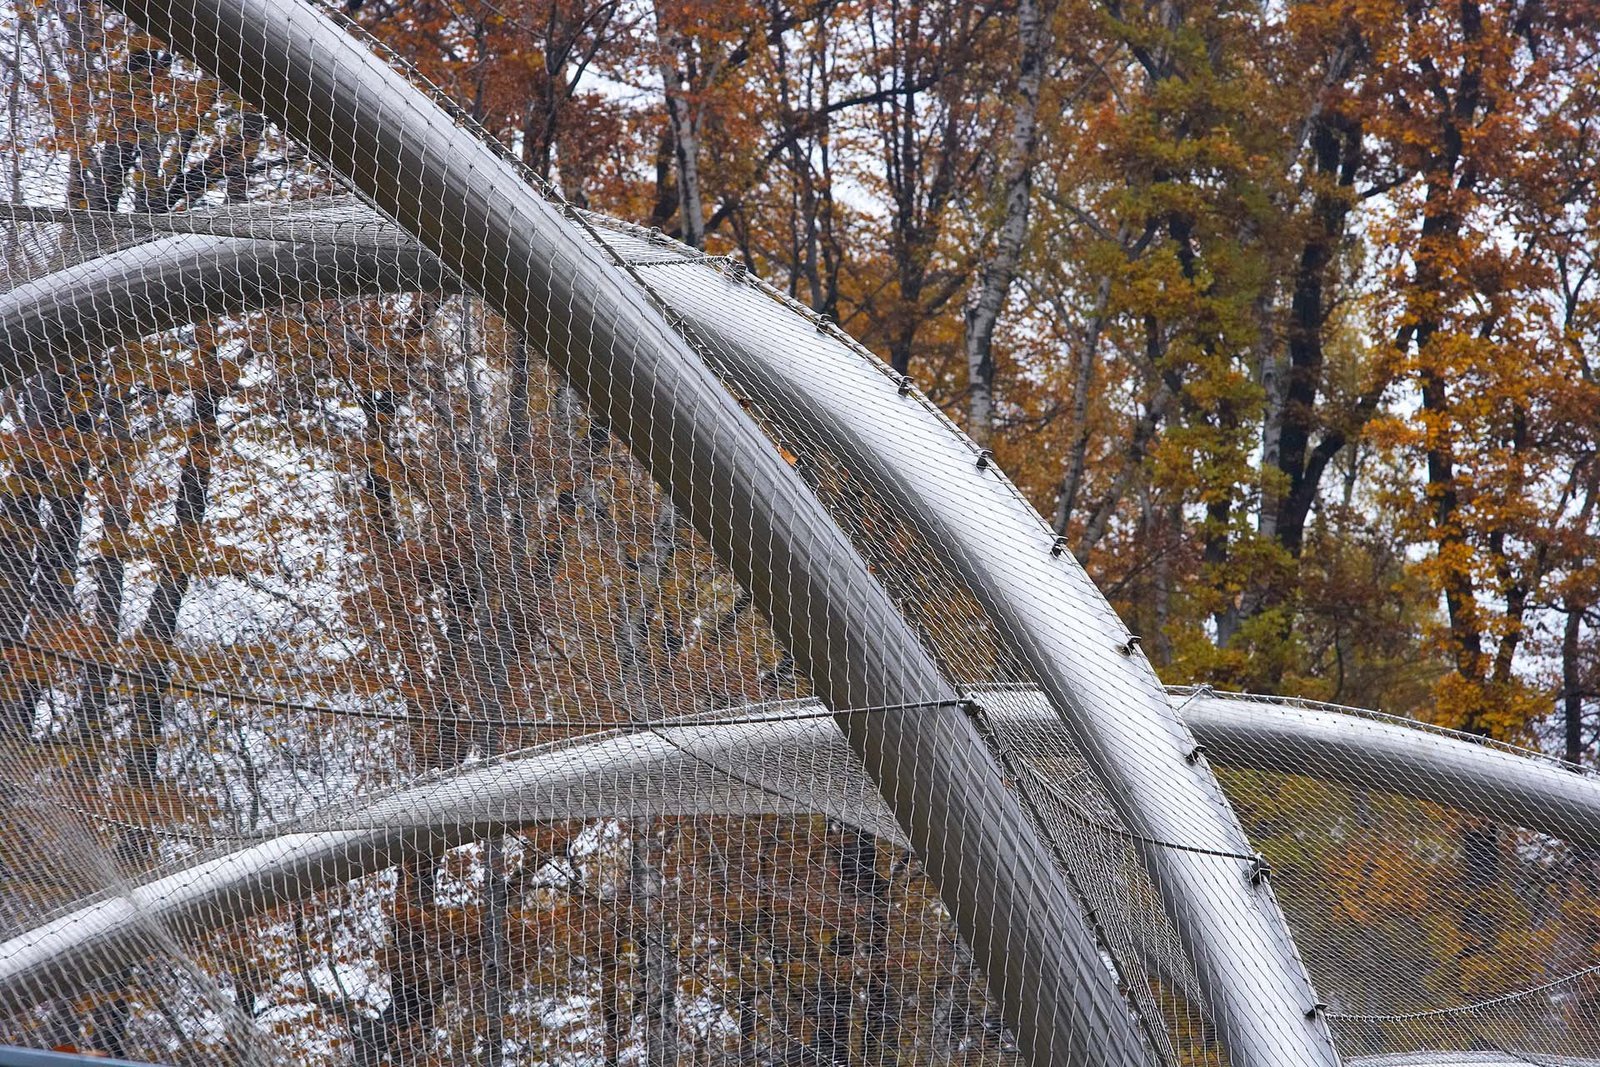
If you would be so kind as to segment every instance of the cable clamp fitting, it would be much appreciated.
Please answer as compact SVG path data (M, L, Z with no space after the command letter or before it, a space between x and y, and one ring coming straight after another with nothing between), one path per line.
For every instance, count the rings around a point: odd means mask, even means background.
M993 452L988 449L981 449L978 453L976 461L976 468L980 471L986 470L993 465Z
M1305 1016L1308 1020L1315 1020L1324 1014L1328 1008L1327 1004L1320 1002L1316 1002L1306 1009Z
M1252 860L1247 873L1247 880L1251 886L1258 886L1271 877L1271 865L1263 855L1257 853Z
M1206 747L1202 744L1196 744L1184 757L1186 763L1193 765L1199 762L1202 757L1206 754Z
M913 379L908 375L903 375L899 377L897 385L897 392L899 396L904 397L910 395L914 386Z
M1068 540L1065 535L1057 535L1054 539L1050 549L1050 555L1053 557L1060 557L1067 551Z
M1139 649L1143 639L1137 634L1130 634L1127 638L1124 644L1120 646L1121 654L1125 656L1130 657Z

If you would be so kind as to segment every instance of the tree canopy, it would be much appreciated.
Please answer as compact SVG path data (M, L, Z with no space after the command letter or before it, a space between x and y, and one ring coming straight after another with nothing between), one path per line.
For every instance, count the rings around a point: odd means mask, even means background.
M1356 0L1262 4L1209 0L345 0L339 11L563 197L730 259L852 334L984 445L1105 591L1166 682L1281 693L1387 711L1594 766L1600 726L1600 1ZM85 821L81 834L0 796L3 933L99 888L384 789L522 748L669 716L804 696L810 688L741 590L599 419L472 293L424 292L314 302L197 323L0 379L0 750ZM196 939L207 980L125 973L0 1026L122 1054L199 1057L222 1037L176 1005L227 1000L312 1062L444 1064L480 1048L487 1062L717 1063L736 1054L771 1064L1001 1063L1013 1053L928 882L907 850L820 817L560 822L438 853L421 845L392 869ZM1251 839L1273 860L1313 971L1402 960L1414 982L1337 988L1352 1051L1425 1047L1457 1032L1404 1013L1500 996L1600 962L1600 859L1557 843L1408 802L1279 776L1228 776ZM95 0L8 0L0 47L8 214L0 220L5 289L133 239L125 220L326 197L341 183L229 90ZM840 518L930 647L964 684L1023 680L975 607L914 558L918 538L846 471L797 445L783 453ZM1143 976L1186 1061L1221 1056L1179 980ZM1600 1008L1594 981L1542 1003L1527 1031ZM1415 894L1454 885L1443 905Z

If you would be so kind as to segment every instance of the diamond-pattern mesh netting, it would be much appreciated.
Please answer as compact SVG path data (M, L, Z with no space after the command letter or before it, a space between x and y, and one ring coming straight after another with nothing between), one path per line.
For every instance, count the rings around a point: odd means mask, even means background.
M0 1043L84 1049L160 1063L756 1065L1099 1064L1567 1063L1600 1054L1600 784L1539 756L1356 711L1160 687L1131 634L984 453L845 334L726 262L560 201L375 45L298 0L11 6L0 329Z

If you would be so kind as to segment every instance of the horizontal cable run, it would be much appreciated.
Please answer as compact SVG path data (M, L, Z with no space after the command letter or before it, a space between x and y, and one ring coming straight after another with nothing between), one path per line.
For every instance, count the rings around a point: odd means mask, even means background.
M1202 856L1231 859L1255 863L1261 858L1254 854L1189 845L1148 836L1103 822L1082 810L1077 803L1061 791L1057 785L1030 764L1025 764L1030 775L1077 819L1095 828L1122 838L1155 847Z
M0 649L16 648L41 656L92 669L107 671L132 679L194 695L278 710L377 721L469 724L527 729L546 728L577 729L646 729L791 722L847 716L891 713L963 706L962 699L948 699L835 709L820 707L716 717L714 712L656 718L638 717L616 720L594 719L515 719L469 715L448 715L408 711L391 712L339 707L240 692L210 685L167 678L146 669L134 668L20 640L0 640Z
M1600 972L1600 964L1595 964L1550 980L1540 984L1466 1004L1406 1013L1382 1014L1364 1014L1329 1011L1326 1015L1331 1019L1365 1022L1395 1022L1428 1019L1481 1011L1563 986Z
M970 699L961 701L965 711L982 719L985 734L1008 756L1021 756L1021 765L1072 817L1085 824L1118 837L1154 847L1196 855L1238 860L1254 864L1262 863L1258 855L1183 844L1140 834L1124 827L1115 826L1096 818L1081 808L1078 802L1063 792L1058 784L1047 777L996 731L982 704Z

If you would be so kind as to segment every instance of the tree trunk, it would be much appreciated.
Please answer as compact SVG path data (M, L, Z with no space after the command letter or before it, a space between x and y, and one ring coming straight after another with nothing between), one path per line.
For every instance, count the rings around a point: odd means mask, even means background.
M104 474L105 488L101 501L102 548L91 565L95 583L96 623L102 648L114 648L120 635L125 572L123 543L129 523L127 464L126 450L131 446L124 398L120 386L109 380L103 386L102 394L105 422L103 438L110 453ZM105 665L86 667L86 685L81 718L81 729L100 734L108 724L104 722L114 672Z
M1472 682L1483 680L1483 651L1481 621L1472 572L1460 562L1472 553L1458 522L1459 488L1456 481L1454 448L1446 425L1451 418L1451 404L1444 378L1429 369L1422 373L1422 410L1438 421L1440 428L1430 432L1426 455L1428 495L1434 500L1433 522L1438 554L1454 560L1446 566L1442 580L1451 648L1457 673ZM1433 331L1430 323L1418 328L1418 350L1422 350ZM1480 730L1475 705L1462 727L1471 733Z
M33 494L7 492L0 495L0 648L9 651L23 638L27 619L34 551L39 536L37 499ZM25 714L20 701L7 697L0 705L0 728L25 738L31 727L31 715ZM0 685L7 689L21 688L21 681L12 681L11 655L0 662Z
M1330 284L1334 277L1339 246L1344 237L1361 150L1361 129L1324 116L1315 123L1311 137L1314 173L1324 182L1332 182L1335 188L1319 190L1314 202L1312 232L1302 247L1295 274L1287 334L1287 367L1271 398L1277 401L1274 438L1267 450L1286 487L1282 493L1264 496L1262 507L1262 534L1276 539L1295 559L1302 553L1306 521L1317 494L1322 468L1310 463L1311 435L1317 424L1317 405L1322 375Z
M1053 9L1048 0L1020 0L1018 15L1019 50L1017 92L1008 156L1003 170L1000 200L1004 208L993 255L982 271L980 285L966 315L965 346L969 386L969 434L980 444L987 445L992 437L994 396L993 335L1019 267L1028 228L1033 175L1039 139L1038 108L1050 38L1050 20Z
M680 1049L677 1015L677 995L679 963L673 926L665 907L664 863L672 832L668 826L653 830L636 831L633 837L630 858L629 881L630 897L641 918L642 930L635 941L641 972L639 980L646 1052L645 1067L677 1067Z
M1561 655L1563 728L1563 759L1574 768L1581 767L1585 746L1583 736L1583 680L1580 665L1580 642L1583 611L1581 607L1569 601L1566 606Z
M195 353L203 368L193 391L193 413L186 430L188 445L180 462L173 534L157 569L156 585L138 636L142 644L158 651L174 647L181 607L192 580L191 567L197 551L207 507L213 457L219 447L218 406L223 390L222 373L214 348ZM129 785L147 791L155 785L165 705L172 671L171 660L157 654L145 668L144 676L134 684L132 699L133 732L125 762ZM121 845L124 861L135 865L148 857L152 843L147 834L130 832Z
M405 1042L408 1030L427 1019L440 991L440 977L426 965L439 946L430 938L425 918L433 906L436 861L425 845L399 861L390 917L393 957L399 964L390 966L390 1001L381 1012L358 1030L357 1067L375 1067L384 1062L397 1065L409 1062ZM403 535L394 496L392 475L399 465L390 457L391 423L401 407L401 396L387 389L366 391L359 400L364 416L362 456L366 459L362 477L372 501L373 523L384 555L400 547ZM423 771L437 767L443 745L428 742L426 724L413 724L410 728L412 748L420 751Z
M19 528L5 532L17 542L0 557L0 564L8 573L0 578L0 635L20 642L35 638L48 643L50 630L74 614L73 592L87 481L81 441L71 441L67 450L77 454L66 466L57 458L43 459L28 454L36 448L60 448L72 434L87 440L89 427L73 414L69 383L75 376L51 369L34 377L22 388L22 425L32 441L24 444L18 472L31 484L21 495L7 497L9 517ZM49 686L38 676L14 684L0 706L0 722L10 724L22 736L31 729L38 702ZM54 669L58 664L41 661L40 669Z
M519 624L516 609L523 602L517 585L527 576L529 557L527 507L538 491L529 482L532 474L527 455L531 438L529 419L529 356L525 342L516 337L509 352L507 418L501 457L487 493L482 490L476 464L469 482L476 529L473 550L474 609L481 686L487 686L492 699L483 703L482 757L497 757L503 744L501 727L489 721L510 717L513 700L506 673L517 654ZM484 840L485 903L480 932L484 964L486 1065L497 1067L504 1061L506 1012L509 991L508 890L501 837L492 836ZM491 595L493 560L484 558L484 548L491 543L491 523L504 523L508 550L506 571L499 576L498 598ZM472 439L480 440L476 403Z
M662 81L676 168L681 241L697 249L703 249L705 236L699 160L699 131L701 110L683 95L690 88L688 76L679 69L679 61L687 45L664 21L661 5L656 5L658 43L661 53L658 68Z
M1074 513L1086 470L1090 434L1088 418L1089 395L1093 385L1093 372L1098 357L1100 340L1111 295L1112 280L1109 273L1102 275L1096 288L1095 302L1082 334L1081 344L1074 367L1074 380L1068 436L1069 452L1052 526L1057 534L1065 535Z
M1111 485L1095 504L1074 552L1079 562L1085 562L1108 530L1111 518L1144 461L1156 433L1177 395L1171 384L1164 379L1157 383L1154 394L1132 430Z

